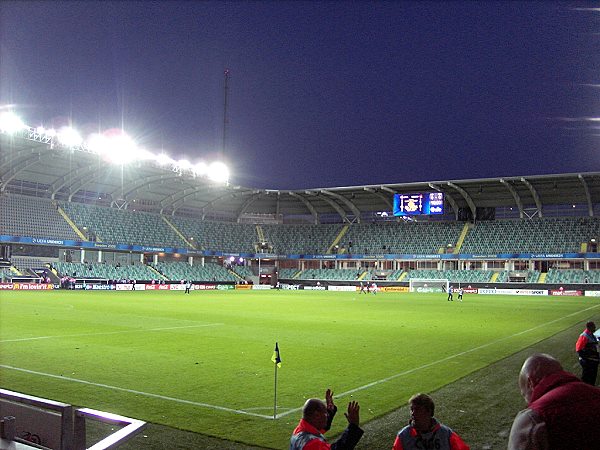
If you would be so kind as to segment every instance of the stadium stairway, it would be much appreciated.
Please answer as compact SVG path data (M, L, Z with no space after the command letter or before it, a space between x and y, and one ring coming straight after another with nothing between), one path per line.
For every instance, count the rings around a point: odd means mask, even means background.
M544 273L541 273L538 279L538 283L544 283L546 282L547 272L542 272Z
M408 271L403 271L397 281L403 281L408 275Z
M236 272L235 271L231 269L227 269L227 271L235 277L239 281L244 281L245 279Z
M263 229L261 228L259 224L256 224L256 232L260 242L266 242L266 241Z
M152 265L148 264L146 266L153 272L157 274L158 275L157 279L161 280L169 280L169 278L163 274L156 268Z
M76 225L68 216L64 210L59 206L57 206L57 210L59 213L69 225L73 230L83 241L87 241L88 240L85 236L79 229Z
M369 271L364 271L358 278L359 281L364 279L369 273Z
M495 272L492 276L490 280L491 283L495 283L497 280L500 274L499 272Z
M458 254L467 235L472 226L471 224L467 222L464 226L459 237L454 249L453 254Z
M339 244L339 243L343 237L347 232L349 228L349 225L345 224L342 228L328 249L326 253L331 254L333 250L334 247Z
M15 266L12 266L11 265L10 270L18 276L22 276L23 275Z
M196 249L197 249L195 245L186 239L184 235L178 230L176 226L169 221L166 217L161 215L161 216L163 220L168 226L172 228L172 229L182 240L185 244L191 248Z

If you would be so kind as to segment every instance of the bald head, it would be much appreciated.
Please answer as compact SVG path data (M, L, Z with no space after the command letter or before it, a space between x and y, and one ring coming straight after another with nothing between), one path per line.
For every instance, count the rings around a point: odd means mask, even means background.
M529 404L533 390L540 382L544 378L554 373L562 371L563 369L559 361L550 355L547 354L537 353L526 359L522 367L519 378L519 385L523 396Z
M325 403L319 399L313 398L307 400L304 405L302 410L303 414L303 418L307 419L311 416L317 411L322 409L326 409Z
M322 400L313 398L314 399L308 399L305 403L302 410L303 415L303 419L309 423L314 426L319 430L324 430L327 424L328 414L326 404Z

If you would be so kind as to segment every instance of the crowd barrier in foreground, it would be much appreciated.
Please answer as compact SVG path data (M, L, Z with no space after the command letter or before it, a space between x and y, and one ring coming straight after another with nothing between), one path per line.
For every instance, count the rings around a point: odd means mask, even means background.
M32 396L0 388L0 415L1 419L0 436L0 449L25 449L38 448L56 450L106 450L116 448L140 432L146 426L146 422L109 413L86 408L75 409L72 405ZM86 420L92 420L121 428L88 448L86 436Z

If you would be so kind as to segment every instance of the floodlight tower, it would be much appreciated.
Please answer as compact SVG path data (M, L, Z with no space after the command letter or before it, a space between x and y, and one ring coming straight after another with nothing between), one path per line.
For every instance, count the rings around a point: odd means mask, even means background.
M224 99L223 122L223 134L222 139L221 160L225 156L226 150L226 141L229 121L228 120L228 84L230 72L227 67L224 72Z

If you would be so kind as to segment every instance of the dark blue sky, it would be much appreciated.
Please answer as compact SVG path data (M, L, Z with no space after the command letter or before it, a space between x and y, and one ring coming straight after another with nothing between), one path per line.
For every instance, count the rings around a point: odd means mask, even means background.
M261 188L288 189L589 171L600 168L600 123L588 119L600 116L600 11L590 10L599 3L573 2L215 2L175 1L153 2L34 2L0 1L0 104L12 104L28 125L57 123L70 115L76 128L92 131L122 126L145 148L196 161L214 159L223 142L223 69L230 68L227 158L233 172L232 183Z

